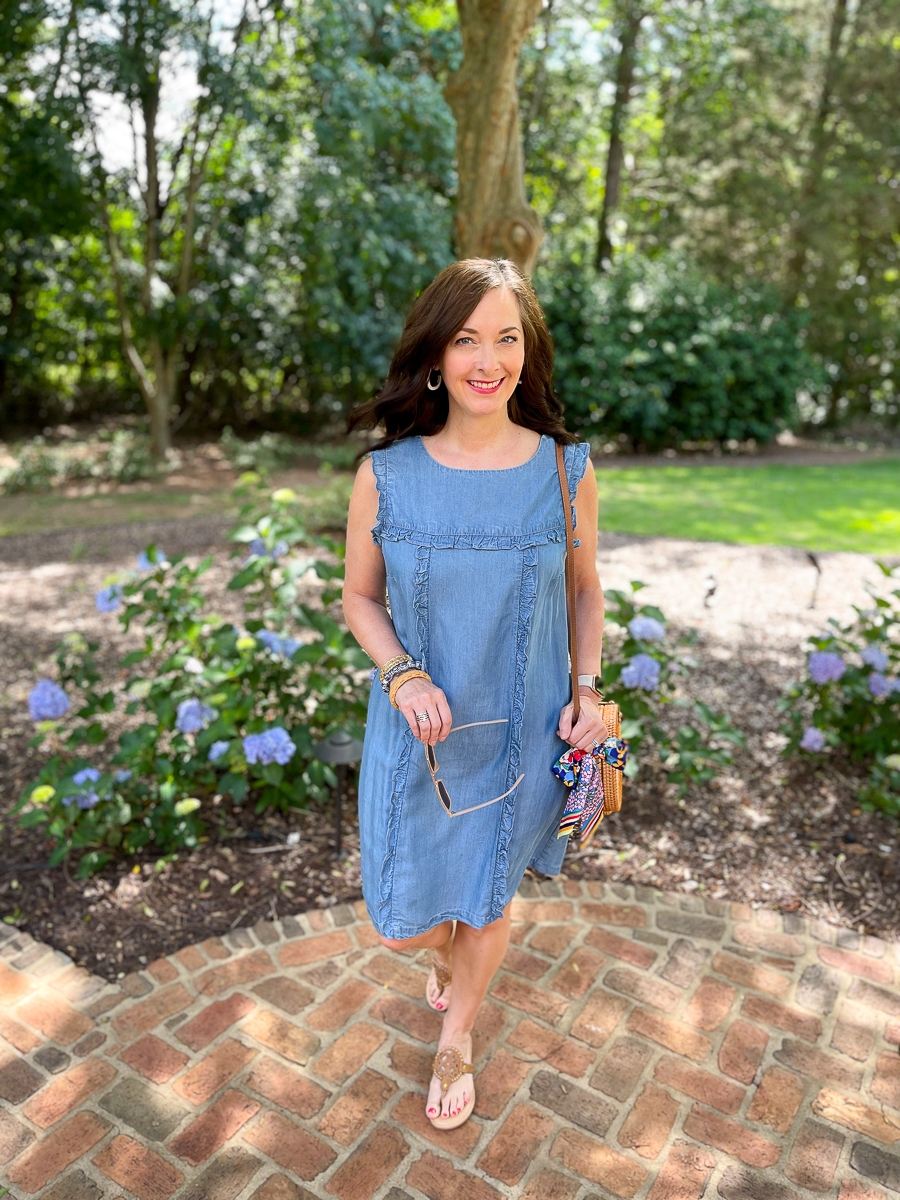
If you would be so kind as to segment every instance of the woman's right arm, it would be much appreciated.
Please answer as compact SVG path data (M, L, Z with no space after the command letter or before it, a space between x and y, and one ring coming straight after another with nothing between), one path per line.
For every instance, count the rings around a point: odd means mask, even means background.
M345 621L360 645L379 666L406 650L398 638L386 606L386 571L381 548L372 540L371 529L377 520L378 492L371 462L367 457L359 467L351 494L347 530L345 577L342 596ZM413 679L402 685L396 692L397 703L419 740L434 742L447 736L450 730L450 711L442 690L426 679ZM428 710L432 722L417 723L415 713Z

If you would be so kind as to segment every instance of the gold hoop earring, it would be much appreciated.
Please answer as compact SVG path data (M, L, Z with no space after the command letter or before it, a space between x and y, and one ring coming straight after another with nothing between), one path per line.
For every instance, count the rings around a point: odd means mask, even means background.
M431 374L435 369L429 372L429 376L427 382L427 386L429 390L435 391L439 389L442 383L442 377L439 371L437 372L438 376L438 380L436 384L432 384L431 379Z

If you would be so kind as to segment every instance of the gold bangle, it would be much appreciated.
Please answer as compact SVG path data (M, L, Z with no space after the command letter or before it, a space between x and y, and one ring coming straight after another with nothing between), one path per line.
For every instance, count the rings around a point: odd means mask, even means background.
M403 673L391 683L389 695L391 704L396 709L400 709L395 699L396 692L403 683L411 679L418 678L424 678L431 681L431 677L427 672L418 669Z
M379 671L379 680L383 682L386 673L391 667L406 660L413 661L412 656L405 652L394 657L383 664Z

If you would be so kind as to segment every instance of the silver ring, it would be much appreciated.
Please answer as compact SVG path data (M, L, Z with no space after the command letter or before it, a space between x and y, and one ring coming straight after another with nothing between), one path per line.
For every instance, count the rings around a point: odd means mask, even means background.
M597 748L599 747L600 743L597 739L593 739L591 743L592 747Z
M430 719L429 714L427 711L423 713L419 713L415 714L416 720L419 722L423 722Z

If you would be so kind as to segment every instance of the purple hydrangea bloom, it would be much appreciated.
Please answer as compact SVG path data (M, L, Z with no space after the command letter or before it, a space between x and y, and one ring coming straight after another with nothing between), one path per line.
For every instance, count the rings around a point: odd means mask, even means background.
M199 732L207 723L215 718L217 714L215 709L195 698L191 698L178 704L175 726L180 733L193 734Z
M374 682L379 673L379 669L377 665L372 667L369 673L368 678L370 682Z
M282 727L275 727L264 732L245 736L243 740L243 747L248 763L255 764L269 765L273 763L286 764L296 751L296 747L286 730Z
M874 670L868 677L868 684L870 692L874 698L883 698L891 693L896 682L888 679L885 675Z
M29 712L33 720L37 721L58 719L63 716L70 706L70 700L61 686L54 681L47 679L38 680L28 697Z
M889 657L880 648L874 645L868 645L861 652L862 661L876 672L883 673L887 668L889 664Z
M808 726L804 731L803 735L799 744L800 748L812 752L820 752L825 748L826 740L824 733L819 728L812 726Z
M634 639L649 641L661 641L665 635L665 628L660 621L652 617L644 615L636 615L628 624L628 631Z
M623 670L621 676L622 683L627 687L638 687L650 691L654 690L658 684L660 673L660 662L648 654L643 653L633 656Z
M224 755L229 748L230 744L226 739L220 741L216 741L209 747L208 760L211 762L216 762Z
M133 772L129 769L121 769L115 773L114 778L116 782L121 783L127 782L128 780L132 778Z
M96 790L85 785L96 782L100 776L100 771L93 767L87 767L80 770L73 775L72 780L75 785L82 789L80 793L66 799L65 803L69 804L74 800L79 808L84 810L92 808L99 802L100 796Z
M96 592L95 601L97 611L101 613L107 613L115 611L119 606L123 598L122 587L118 584L113 584Z
M146 550L140 552L137 558L138 569L142 571L152 570L154 567L168 562L165 552L157 548L155 551L155 562L151 561Z
M809 675L815 684L822 684L838 681L846 669L846 664L839 654L834 652L817 650L810 653L808 664Z
M251 555L264 556L267 554L267 550L265 541L262 537L257 537L250 541L248 548Z

